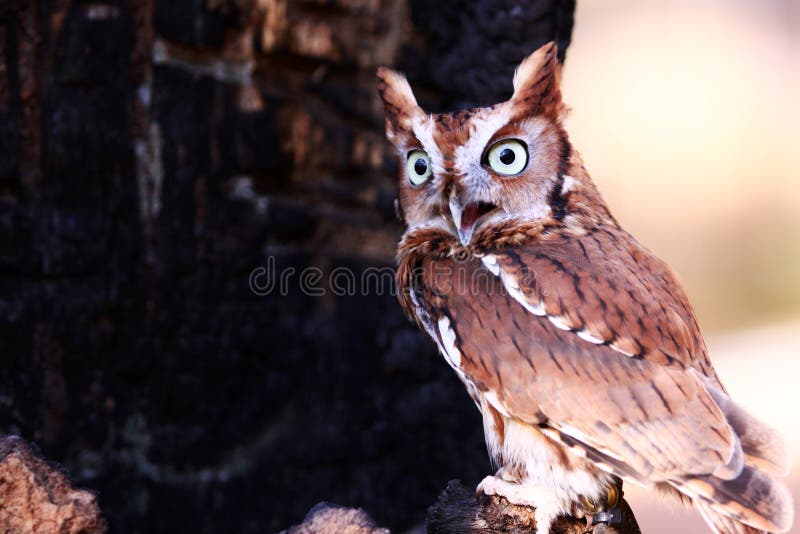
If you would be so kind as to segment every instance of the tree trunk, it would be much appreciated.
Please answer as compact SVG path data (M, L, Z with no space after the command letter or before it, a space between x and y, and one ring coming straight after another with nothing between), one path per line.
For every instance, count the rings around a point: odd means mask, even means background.
M347 267L356 279L390 265L401 229L393 214L395 162L382 134L382 114L374 86L374 68L382 63L403 69L431 111L492 102L510 95L510 76L519 59L554 38L564 54L571 31L574 2L554 0L447 2L412 0L10 0L0 6L0 430L38 442L46 456L67 466L76 484L96 489L111 531L271 532L299 521L310 506L323 499L364 507L382 524L401 529L418 522L448 479L458 476L472 483L489 471L478 418L460 384L400 310L387 283L351 295L334 269ZM267 292L270 273L288 272L284 282ZM325 275L315 281L299 276L309 266Z

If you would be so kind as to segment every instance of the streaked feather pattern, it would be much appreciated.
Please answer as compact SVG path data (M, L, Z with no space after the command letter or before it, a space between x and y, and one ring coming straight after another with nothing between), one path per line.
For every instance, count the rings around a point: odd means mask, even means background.
M403 76L384 69L379 72L379 87L386 106L387 134L402 159L411 150L429 153L433 172L427 182L412 185L401 171L400 202L408 227L398 247L397 279L401 304L432 339L466 386L483 415L487 446L499 471L479 487L537 507L537 526L543 534L556 514L573 512L576 501L600 502L620 479L647 487L666 488L691 501L717 533L786 532L793 522L791 496L779 477L788 471L788 452L776 432L751 416L729 397L715 372L689 301L672 270L623 230L610 213L564 132L555 47L551 42L523 61L514 79L514 94L509 101L487 108L436 115L423 113ZM531 162L515 176L493 174L484 159L492 144L509 139L526 148ZM463 214L471 213L465 230Z

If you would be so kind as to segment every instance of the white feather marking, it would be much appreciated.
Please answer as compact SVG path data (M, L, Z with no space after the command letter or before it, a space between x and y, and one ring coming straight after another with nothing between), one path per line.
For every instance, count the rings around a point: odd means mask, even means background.
M589 439L587 435L581 431L575 428L568 425L558 425L558 430L563 433L568 435L584 443L592 444L593 440Z
M527 296L522 293L515 279L500 268L496 257L492 255L487 255L482 258L484 265L494 274L499 276L504 286L512 297L527 310L537 316L545 316L558 328L565 331L572 331L572 327L567 322L565 316L551 315L547 315L542 299L533 304L530 299L535 297L535 295ZM606 341L596 336L583 328L575 333L582 339L593 344L602 344ZM628 356L634 355L627 353L612 345L612 348Z
M462 382L465 386L471 398L474 400L479 411L481 410L478 400L480 396L479 391L473 382L460 368L461 354L459 350L455 347L455 333L450 326L449 318L445 316L439 319L438 323L439 335L434 331L433 323L428 313L424 308L420 306L412 290L411 297L424 326L427 332L436 343L439 350L445 360L455 371Z
M521 291L515 280L502 269L498 269L502 283L511 296L528 311L538 316L545 316L546 314L544 307L543 302L532 303Z
M609 473L614 474L616 470L611 466L606 463L602 462L594 461L593 465L598 468L605 472Z
M585 330L580 330L576 332L579 337L591 343L600 344L604 343L604 340L595 336L584 329Z
M613 343L609 345L612 349L626 356L631 357L635 356L635 354L624 350L615 344Z
M444 355L453 368L460 369L461 353L455 345L456 335L447 316L443 316L439 319L438 324L439 332L441 337L444 351Z
M495 392L490 390L484 393L486 400L499 412L506 417L509 417L509 413L505 408L500 402Z
M584 448L577 445L574 445L569 448L570 452L574 455L580 458L585 458L587 457L587 453L585 449Z
M587 450L578 443L573 443L569 444L564 441L561 433L554 429L549 427L542 427L541 430L545 435L554 441L561 444L569 449L572 454L580 458L587 458Z
M574 177L567 175L563 175L563 181L561 191L560 193L562 197L566 194L574 190L576 185L578 182Z
M547 427L541 427L540 429L543 434L553 440L560 443L561 439L560 433L554 429Z
M562 330L571 331L572 327L565 322L565 318L563 316L553 315L548 315L547 317L553 325Z
M415 309L416 313L428 334L433 340L437 340L436 334L433 328L433 323L431 318L424 306L422 306L417 297L416 292L412 287L410 290L410 297Z
M490 272L496 276L499 276L500 272L500 268L496 257L492 255L486 255L481 258L483 263L487 268Z

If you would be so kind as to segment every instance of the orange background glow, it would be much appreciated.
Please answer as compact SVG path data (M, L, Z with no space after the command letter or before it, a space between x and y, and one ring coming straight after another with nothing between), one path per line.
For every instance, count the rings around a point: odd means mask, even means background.
M734 399L782 431L795 455L790 484L796 501L800 501L800 387L796 384L800 373L800 45L800 3L795 0L698 0L694 1L588 0L578 3L573 41L568 51L563 80L564 99L573 109L566 126L588 169L619 221L650 249L670 263L682 279L697 312L718 371ZM628 488L628 494L644 532L653 534L708 531L697 514L656 495Z

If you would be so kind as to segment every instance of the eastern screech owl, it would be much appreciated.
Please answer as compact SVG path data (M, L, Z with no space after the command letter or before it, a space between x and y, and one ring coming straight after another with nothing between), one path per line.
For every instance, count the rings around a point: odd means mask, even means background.
M401 304L435 343L464 384L482 414L488 452L499 469L480 483L477 491L504 496L513 503L535 506L538 534L548 533L553 519L562 514L606 518L619 500L622 481L669 491L693 503L716 533L786 532L794 520L790 495L780 478L788 471L788 452L775 432L747 413L728 396L711 363L692 309L672 270L621 228L604 203L564 130L556 47L552 42L522 61L514 77L512 99L494 106L448 114L427 114L418 106L406 78L391 70L378 69L379 91L385 106L386 132L400 159L399 204L407 228L398 247L398 281Z

